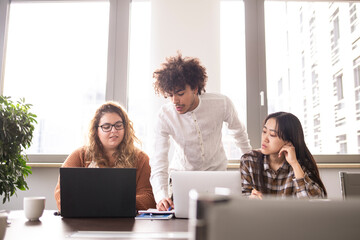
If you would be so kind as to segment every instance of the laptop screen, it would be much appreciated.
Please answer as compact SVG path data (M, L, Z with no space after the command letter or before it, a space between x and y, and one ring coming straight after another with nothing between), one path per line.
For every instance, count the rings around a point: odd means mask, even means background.
M61 215L64 217L135 217L136 213L136 168L60 168L60 183L61 205Z

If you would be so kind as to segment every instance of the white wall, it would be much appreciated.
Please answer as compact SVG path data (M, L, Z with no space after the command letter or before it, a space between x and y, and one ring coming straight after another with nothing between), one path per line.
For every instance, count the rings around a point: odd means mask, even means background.
M23 198L29 196L46 196L46 202L45 209L52 209L57 210L56 203L54 197L54 190L58 180L59 168L32 168L32 174L25 178L29 188L30 189L25 191L17 190L16 195L14 195L10 198L10 202L5 202L7 203L1 205L1 209L10 210L14 210L23 209ZM2 197L0 202L2 203Z
M151 70L159 69L161 63L165 62L165 58L171 56L175 56L178 49L184 56L197 57L206 68L209 78L206 88L208 92L218 91L220 87L220 23L219 0L199 0L195 1L189 0L176 1L162 0L151 0L151 7Z
M320 172L321 178L327 190L329 200L330 199L342 199L341 191L341 187L339 173L340 171L351 172L360 172L360 169L320 169Z

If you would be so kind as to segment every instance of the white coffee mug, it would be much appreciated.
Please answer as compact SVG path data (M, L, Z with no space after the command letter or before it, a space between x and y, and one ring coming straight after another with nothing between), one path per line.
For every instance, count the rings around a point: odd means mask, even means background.
M30 220L31 221L38 221L41 216L42 216L45 206L45 202L46 198L44 197L24 197L23 205L26 218Z

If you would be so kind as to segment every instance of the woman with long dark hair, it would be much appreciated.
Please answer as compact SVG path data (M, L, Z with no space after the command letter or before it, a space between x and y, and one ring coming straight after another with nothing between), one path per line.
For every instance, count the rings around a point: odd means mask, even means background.
M261 198L265 195L280 197L284 197L291 196L299 198L325 198L327 194L324 184L321 180L315 160L305 143L303 131L301 124L298 118L291 113L283 112L278 112L268 115L264 122L261 141L261 149L255 150L243 155L241 160L240 167L242 182L242 191L243 195L253 198Z

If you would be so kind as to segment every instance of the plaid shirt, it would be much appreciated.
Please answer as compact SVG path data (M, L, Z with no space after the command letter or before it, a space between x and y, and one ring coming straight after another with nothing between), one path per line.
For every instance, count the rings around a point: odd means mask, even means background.
M287 161L276 171L272 170L270 167L268 157L265 155L261 155L264 159L264 171L260 174L263 174L266 188L268 189L269 195L284 198L290 196L300 198L324 198L324 191L319 185L309 178L309 174L303 166L302 168L305 174L304 178L296 179L292 168ZM259 179L260 169L259 169L256 157L247 155L242 157L240 165L242 184L242 194L246 196L250 196L254 186L258 191L260 187Z

